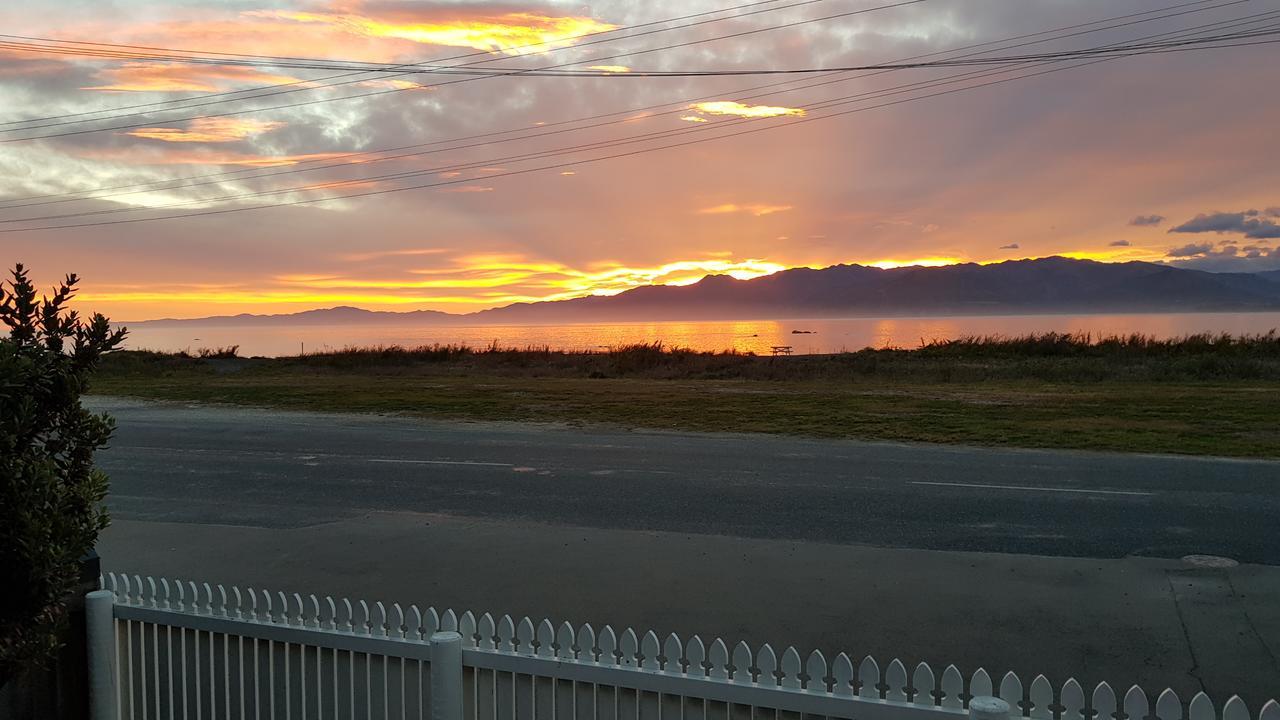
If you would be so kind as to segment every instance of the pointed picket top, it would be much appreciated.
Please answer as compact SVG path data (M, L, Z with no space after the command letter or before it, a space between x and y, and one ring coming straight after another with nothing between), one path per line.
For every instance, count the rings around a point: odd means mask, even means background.
M1114 720L1116 716L1117 705L1115 693L1107 682L1101 682L1095 689L1092 698L1091 706L1095 714L1094 720Z
M534 627L531 620L525 615L516 627L516 638L518 642L517 652L530 655L534 654L533 640L534 638Z
M355 632L355 612L349 598L344 597L342 600L341 620L339 628L349 633Z
M145 601L144 597L145 591L143 581L140 575L136 574L133 577L132 587L135 595L133 604L141 606L145 605ZM206 589L208 586L206 583Z
M1158 696L1155 706L1155 717L1159 720L1182 720L1183 711L1181 702L1176 693L1171 689L1166 689Z
M117 602L119 599L119 594L117 591L117 587L115 574L111 572L107 572L107 573L100 575L99 583L102 588L111 592L117 596Z
M372 629L372 634L376 636L384 637L388 635L387 619L387 613L384 604L380 601L376 601L374 607L374 614L371 620Z
M695 634L690 639L685 648L684 655L687 663L686 672L690 676L698 678L706 677L707 672L706 661L706 649L703 642L699 636Z
M988 673L983 668L979 668L973 675L970 683L969 692L970 697L989 696L993 696L994 694L992 681Z
M1145 720L1149 713L1149 701L1144 691L1138 685L1133 685L1125 695L1123 701L1123 710L1126 716L1130 720ZM1240 720L1248 720L1246 717Z
M161 595L159 609L170 609L171 588L167 579L162 577L160 580L160 591ZM239 601L238 588L237 591L237 606L239 606Z
M229 617L228 606L228 598L226 590L223 585L219 584L216 586L217 592L217 607L215 614L222 617Z
M338 630L338 612L336 604L331 596L327 595L324 598L324 614L321 620L321 628L328 630Z
M752 670L753 660L753 654L749 646L742 640L734 646L731 662L733 668L732 683L751 685L754 681Z
M1250 716L1245 702L1237 695L1233 695L1224 705L1222 711L1222 720L1250 720Z
M203 600L201 603L200 614L209 615L213 615L213 590L211 585L207 582L202 584L202 594Z
M885 682L887 686L885 700L904 703L908 701L907 674L904 664L900 660L895 658L885 670Z
M1215 707L1212 701L1206 693L1202 691L1194 696L1189 704L1188 713L1189 720L1217 720L1217 715Z
M603 665L612 666L616 666L619 662L617 651L617 638L615 633L610 625L605 625L598 636L597 641L597 647L599 651L598 662Z
M429 606L423 616L422 633L424 640L427 640L436 632L440 630L441 626L440 617L438 612L433 606Z
M353 617L354 631L359 634L363 635L367 635L371 634L371 624L370 620L371 616L370 609L366 601L362 599L357 602L355 615Z
M912 676L912 687L913 691L912 702L917 705L929 707L935 706L936 700L934 693L936 686L936 679L931 667L926 662L919 662Z
M1010 715L1014 717L1020 717L1024 715L1023 708L1023 686L1021 680L1010 670L1002 679L1000 685L999 697L1010 705Z
M496 626L493 618L491 614L486 611L480 618L477 624L476 632L479 637L477 647L483 650L493 650L498 649L497 643L495 638L496 632Z
M407 637L410 639L419 641L424 640L423 631L423 615L419 607L415 604L411 604L406 617Z
M765 643L755 655L754 666L756 683L764 687L776 687L779 683L778 673L779 663L775 652L769 643ZM785 677L782 682L787 682Z
M187 612L194 614L200 614L199 592L196 585L193 581L188 581L186 584L187 598L188 596L187 607ZM127 589L127 581L126 583L126 591Z
M941 706L945 708L960 709L964 707L964 680L957 667L953 663L945 669L942 677L941 686L942 695L941 700Z
M815 649L811 653L806 662L805 667L806 681L805 688L808 692L825 694L829 693L828 676L828 666L824 656L820 651Z
M156 607L158 604L158 593L157 584L153 576L147 576L146 580L147 586L147 600L146 604L152 607Z
M660 665L658 657L660 653L660 644L657 636L654 631L648 630L644 635L641 641L640 653L641 657L640 665L643 669L655 671L660 670Z
M317 628L321 627L321 608L320 603L316 595L310 594L308 600L308 611L305 626L313 628ZM398 611L398 606L395 607Z
M476 622L474 614L468 610L459 618L458 625L458 631L462 636L463 648L472 648L476 647Z
M728 669L729 657L727 649L722 639L717 638L712 644L708 653L709 675L712 679L728 680L729 676Z
M287 598L283 592L277 591L275 604L276 614L272 616L272 621L278 624L288 624L288 602ZM201 603L201 608L197 611L203 614L206 612L207 605Z
M620 665L632 667L636 666L639 643L636 634L632 628L627 628L622 634L619 640Z
M412 637L412 630L409 626L409 620L400 604L397 602L392 604L389 622L392 636L401 639L408 637ZM464 647L468 641L464 638Z
M444 632L456 632L458 629L458 622L456 613L451 608L446 610L440 618L440 622L439 631Z
M304 610L302 597L297 593L293 593L291 598L290 611L286 617L287 624L300 626L304 624Z
M799 690L803 688L802 663L798 652L793 646L789 646L784 652L780 663L782 676L779 681L782 687L795 690Z
M255 622L260 622L261 620L258 610L259 604L258 594L253 587L246 588L248 599L247 603L248 611L248 618ZM175 587L176 591L176 601L178 604L177 609L182 610L183 589L181 583L177 583Z
M496 633L497 637L497 650L504 652L515 652L515 645L516 633L514 621L509 615L503 615L499 621Z
M1280 720L1280 702L1272 698L1264 704L1259 714L1259 720ZM1189 720L1195 720L1193 718Z
M841 652L833 659L831 671L833 679L833 694L839 697L854 697L854 668L851 660L846 653Z
M245 619L245 608L244 599L241 591L238 586L232 586L233 597L233 601L235 605L235 619L241 620ZM165 587L166 600L168 595L168 583L162 580Z
M556 637L556 656L562 659L571 660L575 658L574 651L574 647L575 635L572 626L567 622L563 622L558 631Z
M872 656L866 656L860 664L858 674L858 695L863 698L880 699L880 669L878 664Z
M1029 695L1028 716L1036 720L1053 720L1053 709L1054 693L1052 685L1045 675L1041 674L1034 679L1031 685Z
M1062 687L1060 701L1062 708L1061 720L1088 720L1085 714L1085 696L1083 688L1074 678L1070 678Z
M680 638L671 632L664 641L663 650L664 659L663 668L665 672L673 674L683 674L685 669L682 663L684 652Z
M577 661L585 663L596 663L598 660L596 642L596 635L592 626L588 623L584 623L578 630L576 637Z

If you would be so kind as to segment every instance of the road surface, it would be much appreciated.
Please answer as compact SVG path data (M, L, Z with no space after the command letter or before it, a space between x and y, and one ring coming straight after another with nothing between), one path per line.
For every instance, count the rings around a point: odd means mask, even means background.
M120 431L100 462L111 473L114 525L103 540L105 565L112 569L561 618L819 647L1021 673L1149 685L1257 699L1280 694L1280 492L1280 462L973 448L730 435L702 435L496 424L442 423L378 417L203 407L94 398L90 404L116 415ZM1180 559L1195 554L1244 564L1222 569Z

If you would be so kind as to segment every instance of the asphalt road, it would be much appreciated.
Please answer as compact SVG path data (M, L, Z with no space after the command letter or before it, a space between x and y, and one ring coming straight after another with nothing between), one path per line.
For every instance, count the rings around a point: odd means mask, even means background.
M1217 555L1248 563L1280 564L1280 462L1050 451L1005 450L770 437L560 429L513 425L421 422L399 419L95 400L119 419L119 432L100 462L113 476L112 508L117 517L288 528L314 525L373 511L404 511L618 529L651 530L906 548L1089 557Z
M115 414L120 430L99 461L111 473L113 524L99 541L105 569L231 584L583 622L802 648L946 665L1051 678L1175 689L1184 699L1203 690L1219 701L1238 693L1254 708L1280 691L1280 462L1052 452L461 423L161 404L94 398L88 404ZM1215 566L1180 558L1191 554L1227 557L1244 564Z

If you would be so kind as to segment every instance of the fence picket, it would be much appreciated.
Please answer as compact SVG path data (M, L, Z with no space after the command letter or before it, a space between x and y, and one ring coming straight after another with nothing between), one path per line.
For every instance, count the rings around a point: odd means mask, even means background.
M680 638L673 633L670 633L664 642L663 651L663 662L662 666L664 671L671 674L682 674L686 671L682 664L682 660L684 653Z
M1019 717L1024 715L1023 688L1021 681L1015 674L1010 671L1001 679L999 697L1009 704L1011 716Z
M828 681L828 667L824 656L819 650L815 650L810 653L805 665L805 673L806 677L805 688L808 692L824 694L830 692Z
M1123 702L1123 710L1127 720L1146 720L1149 713L1149 701L1144 691L1139 686L1133 685L1125 695Z
M894 702L906 702L908 698L907 675L905 667L900 659L894 658L886 669L885 674L885 682L886 688L885 699Z
M953 709L960 709L964 707L964 680L956 665L950 665L945 669L942 679L942 694L941 703L942 707Z
M746 642L740 641L734 648L732 660L733 672L732 679L735 684L749 685L754 682L751 669L752 665L752 652Z
M936 705L937 699L934 695L936 688L936 679L931 667L926 662L920 662L913 673L912 682L912 702L917 705L927 706L931 707Z
M1171 689L1167 689L1158 696L1155 708L1155 717L1159 720L1182 720L1183 712L1182 705L1176 693Z
M872 656L865 656L859 668L859 688L858 693L860 697L871 699L879 699L881 695L878 685L880 681L880 668Z
M1205 692L1201 691L1195 695L1189 705L1188 712L1188 716L1189 720L1217 720L1217 715L1215 707L1212 701Z
M437 630L455 630L463 636L465 720L803 720L863 716L856 706L838 708L830 702L875 703L868 720L894 720L893 708L938 709L940 720L957 720L972 697L993 694L992 677L980 668L966 681L953 664L938 677L927 663L918 663L911 674L899 658L883 668L868 655L856 667L845 652L830 661L816 649L805 656L789 645L780 655L767 643L755 651L743 641L730 648L718 638L708 648L697 634L688 639L627 628L619 637L609 625L597 634L590 624L553 623L473 613L420 608L318 596L106 572L100 584L115 593L120 712L132 720L168 717L292 717L423 717L430 706L430 664L418 648ZM1010 716L1039 720L1252 720L1246 703L1233 695L1218 714L1206 693L1197 693L1186 707L1172 689L1152 696L1132 686L1119 705L1110 684L1100 683L1088 697L1078 681L1069 678L1057 693L1047 677L1038 674L1028 686L1012 671L1001 676L997 694L1012 706ZM1273 700L1264 703L1255 720L1280 720L1280 704ZM278 626L263 636L254 627ZM706 695L695 689L705 680ZM243 622L244 634L231 631Z
M1048 678L1041 674L1034 679L1030 688L1029 695L1028 716L1036 720L1053 720L1054 714L1053 706L1054 696L1053 688Z
M1250 720L1249 712L1245 703L1238 695L1234 695L1225 702L1222 712L1222 720Z

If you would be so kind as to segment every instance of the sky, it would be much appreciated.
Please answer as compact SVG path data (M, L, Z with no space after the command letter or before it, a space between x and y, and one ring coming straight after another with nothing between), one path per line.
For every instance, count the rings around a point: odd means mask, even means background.
M1143 56L1044 73L1050 66L937 68L784 76L640 77L644 71L777 70L878 64L1000 41L979 49L996 56L1096 47L1280 11L1275 0L960 0L602 1L508 0L45 0L37 13L21 2L0 5L0 29L14 36L159 48L140 58L100 44L54 54L0 42L0 262L24 262L45 286L73 271L82 277L79 306L120 320L286 312L343 305L385 310L433 309L461 313L517 302L613 293L646 283L689 283L714 272L747 279L793 266L940 264L1062 255L1106 261L1144 260L1219 272L1280 269L1280 161L1274 129L1280 122L1280 96L1273 89L1280 44ZM598 77L411 73L399 66L414 63L491 69L559 68ZM1020 40L1006 39L1120 17L1131 17ZM320 60L347 63L342 69L290 67ZM357 72L352 63L382 63L383 72Z

